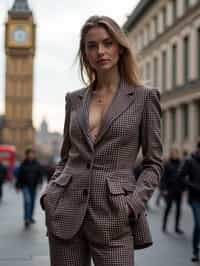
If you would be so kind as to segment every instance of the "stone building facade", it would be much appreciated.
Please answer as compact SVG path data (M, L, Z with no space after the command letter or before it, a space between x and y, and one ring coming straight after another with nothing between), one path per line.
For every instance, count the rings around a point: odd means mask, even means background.
M180 149L181 154L186 154L195 148L196 143L200 136L200 0L141 0L134 10L128 17L123 27L127 34L132 46L133 51L136 55L139 62L140 71L143 78L148 85L159 89L161 93L161 103L163 111L162 128L162 135L165 155L168 155L171 147L175 145Z

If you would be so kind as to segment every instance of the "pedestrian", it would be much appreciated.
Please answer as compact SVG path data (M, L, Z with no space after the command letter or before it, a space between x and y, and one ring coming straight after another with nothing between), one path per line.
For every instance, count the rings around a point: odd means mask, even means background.
M183 230L180 229L181 210L182 194L183 194L179 184L177 181L178 179L178 172L181 162L180 158L179 157L179 153L177 148L172 148L170 154L170 159L165 162L164 167L164 173L162 177L161 178L160 186L161 194L162 194L166 204L164 211L163 219L162 224L162 231L165 232L167 231L167 224L169 215L173 204L177 205L176 206L175 222L174 227L174 231L178 234L183 234Z
M3 197L3 185L6 179L7 174L7 170L6 168L0 160L0 202L2 201Z
M41 205L45 212L45 218L49 243L51 266L62 265L80 265L89 266L92 256L95 266L114 266L118 265L129 266L134 266L134 250L152 245L152 240L146 215L145 206L159 182L162 170L162 147L160 135L160 122L161 110L159 101L160 97L158 90L146 88L138 78L137 64L132 54L128 39L114 20L105 16L92 16L86 21L81 30L79 55L81 72L83 80L88 79L89 85L73 92L68 92L66 96L66 102L63 144L61 150L61 160L57 165L56 169L40 199ZM136 181L133 171L136 158L141 146L143 152L144 164L143 170Z
M35 150L32 148L27 148L25 151L25 158L19 167L17 174L16 189L22 191L24 203L24 222L25 228L28 228L30 224L32 224L36 222L36 221L33 216L34 214L34 210L36 197L37 189L38 185L40 188L42 185L42 179L43 175L42 168L40 164L36 158Z
M188 190L188 202L192 210L194 219L193 242L192 240L193 246L193 256L191 260L195 262L199 261L199 254L200 232L200 140L197 144L197 147L195 151L188 155L181 166L179 173L179 179L183 187Z

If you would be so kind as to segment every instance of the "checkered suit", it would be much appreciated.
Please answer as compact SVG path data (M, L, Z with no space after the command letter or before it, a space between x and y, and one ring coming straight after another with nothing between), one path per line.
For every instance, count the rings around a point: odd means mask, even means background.
M134 240L134 248L137 249L146 247L152 244L151 235L146 217L145 206L159 182L162 170L162 147L160 135L160 119L161 111L159 101L160 95L156 89L149 89L142 86L134 87L121 79L119 87L104 117L96 138L94 142L88 132L88 110L91 94L91 86L66 94L66 113L64 129L64 138L61 153L61 160L58 164L55 172L40 199L41 205L45 211L46 223L49 234L64 240L72 239L80 229L87 215L88 236L94 243L107 245L111 240L118 239L128 233L131 227ZM144 169L137 180L133 173L134 164L140 147L142 147L144 158L143 163ZM128 216L128 204L132 210L132 217Z

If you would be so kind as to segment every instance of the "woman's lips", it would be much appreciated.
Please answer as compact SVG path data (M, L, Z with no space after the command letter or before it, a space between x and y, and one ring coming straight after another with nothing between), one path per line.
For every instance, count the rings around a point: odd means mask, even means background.
M111 60L107 59L101 59L96 61L98 62L96 63L101 64L107 63Z

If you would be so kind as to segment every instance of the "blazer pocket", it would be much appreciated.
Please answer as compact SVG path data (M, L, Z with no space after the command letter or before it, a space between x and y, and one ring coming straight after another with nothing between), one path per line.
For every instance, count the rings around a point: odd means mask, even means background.
M109 193L109 201L111 205L112 209L118 209L119 212L124 213L125 220L127 221L129 215L129 211L128 206L126 195L133 192L134 191L136 186L131 183L127 182L120 182L117 180L112 180L108 178L107 177L107 182Z
M125 192L122 186L121 185L118 181L113 181L109 179L107 179L107 182L109 191L112 195L116 195L125 194Z
M72 177L72 174L70 173L60 173L62 174L53 181L53 182L57 184L59 186L66 186L70 181Z
M127 192L133 192L135 189L136 187L137 186L129 182L121 182L117 180L112 180L108 178L107 177L107 182L109 190L110 193L114 195L125 194L126 196Z
M121 185L126 192L126 194L130 192L130 193L134 191L136 187L137 186L131 183L126 183L122 182Z
M64 193L66 193L66 189L65 189L69 184L72 177L72 174L68 174L70 173L66 174L62 174L54 180L52 182L46 193L44 201L44 206L45 210L49 210L50 212L53 210L55 210L58 204L60 199L63 197Z

